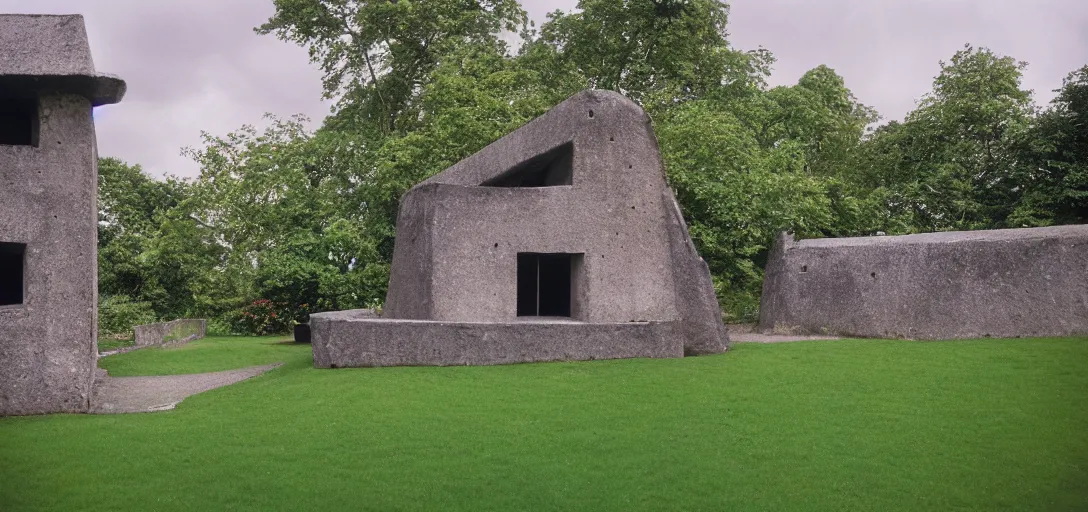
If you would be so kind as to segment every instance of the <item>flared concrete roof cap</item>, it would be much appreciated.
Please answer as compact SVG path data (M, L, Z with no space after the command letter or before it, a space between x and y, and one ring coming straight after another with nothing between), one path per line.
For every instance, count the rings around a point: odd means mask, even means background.
M14 95L52 91L81 95L87 97L94 106L117 103L123 98L127 84L121 79L111 75L96 73L92 60L82 15L46 15L0 14L0 92Z

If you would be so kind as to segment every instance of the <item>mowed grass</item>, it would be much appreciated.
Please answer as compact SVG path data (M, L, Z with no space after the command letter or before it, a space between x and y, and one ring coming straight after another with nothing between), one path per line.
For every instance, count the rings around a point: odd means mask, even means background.
M128 347L134 346L134 340L130 339L119 339L103 338L97 340L98 350L101 353Z
M175 347L144 349L100 359L98 366L107 370L113 377L173 375L221 371L280 362L312 366L311 346L293 343L289 337L208 337Z
M670 360L634 360L477 367L313 370L309 348L266 338L221 338L198 341L180 349L139 351L101 360L113 375L189 373L284 361L286 365L261 377L189 398L171 412L113 416L66 415L0 419L0 510L907 510L1088 510L1088 339L990 340L926 343L902 341L828 341L770 345L740 344L724 355Z

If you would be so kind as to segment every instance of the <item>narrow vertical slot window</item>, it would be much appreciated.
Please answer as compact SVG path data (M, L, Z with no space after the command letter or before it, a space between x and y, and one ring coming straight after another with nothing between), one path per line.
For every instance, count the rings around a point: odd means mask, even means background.
M0 242L0 306L22 305L24 301L25 258L26 244Z

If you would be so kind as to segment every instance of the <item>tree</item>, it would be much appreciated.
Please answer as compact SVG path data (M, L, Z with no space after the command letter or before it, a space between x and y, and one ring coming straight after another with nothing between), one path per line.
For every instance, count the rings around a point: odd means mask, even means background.
M274 0L276 12L267 22L256 29L259 34L274 34L281 39L307 47L312 61L324 70L324 90L327 98L342 97L339 112L330 121L335 126L387 134L397 129L401 121L411 123L414 103L426 77L440 64L443 56L455 46L465 43L496 43L502 30L517 32L523 29L527 21L527 15L516 0Z
M714 93L733 95L747 92L765 76L769 63L765 52L742 53L730 48L727 41L728 6L718 0L580 0L573 13L554 12L541 29L540 38L535 44L550 49L561 66L586 79L585 87L616 90L649 108L658 103L665 105Z
M351 136L324 131L315 134L305 129L302 117L285 120L272 118L272 124L261 133L249 125L222 137L205 134L205 147L186 151L201 165L201 173L193 185L193 199L187 203L188 218L210 234L201 242L213 254L221 250L222 257L212 262L214 282L235 281L229 288L241 293L234 297L222 297L227 303L217 302L215 293L208 294L208 304L222 312L239 307L255 298L270 299L296 309L305 303L308 311L357 308L384 295L384 284L375 287L371 282L385 278L388 268L378 254L377 241L367 236L371 206L361 200L374 187L373 160ZM345 292L347 282L365 282L369 285Z
M735 115L709 100L687 102L657 121L657 130L670 183L674 188L696 247L711 269L720 300L728 314L737 319L749 319L757 315L762 271L760 263L777 232L790 229L802 236L814 236L833 222L825 182L805 172L805 158L802 145L790 139L776 146L764 147L750 128Z
M152 295L168 295L176 290L155 290L156 284L148 277L152 270L141 256L156 237L168 211L180 203L187 195L188 191L184 183L172 178L162 181L153 180L137 165L129 165L116 158L101 158L98 167L99 222L98 227L99 290L102 296L126 296L138 301L148 301ZM164 312L166 307L155 307L156 311Z
M1055 224L1088 223L1088 66L1084 66L1068 75L1049 108L1037 118L1022 148L1025 154L1016 182L1023 188L1023 198L1009 219L1011 226L1029 226Z
M909 210L912 230L927 231L954 229L976 229L1004 227L1017 201L1018 191L1013 170L1018 164L1018 145L1029 124L1033 111L1030 91L1020 89L1021 73L1026 64L983 48L977 49L969 45L954 55L950 61L941 63L941 72L934 81L933 90L907 118L905 122L893 129L878 131L869 144L899 153L902 157L893 161L877 158L861 163L871 167L862 172L894 192L900 199L888 208ZM878 162L886 167L874 167Z

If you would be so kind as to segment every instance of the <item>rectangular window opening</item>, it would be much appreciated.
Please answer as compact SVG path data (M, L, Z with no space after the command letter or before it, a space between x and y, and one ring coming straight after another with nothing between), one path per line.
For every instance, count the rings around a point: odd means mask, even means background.
M572 185L573 177L573 142L568 142L519 164L495 177L483 182L480 186L495 187L543 187Z
M39 115L37 98L0 98L0 145L38 146L39 140Z
M24 301L24 288L25 244L0 242L0 306L21 305Z
M575 304L574 291L576 287L574 280L577 275L576 267L580 264L583 254L517 253L517 316L560 317L572 317Z

